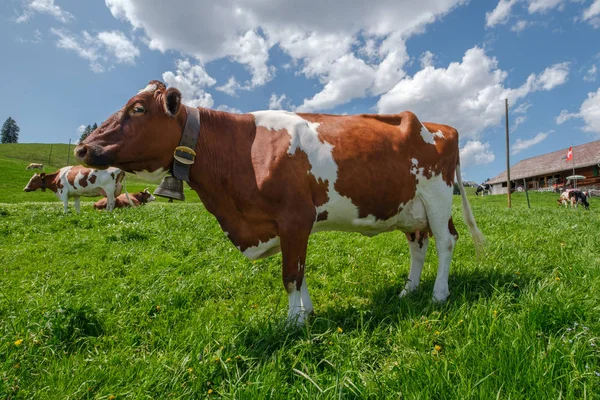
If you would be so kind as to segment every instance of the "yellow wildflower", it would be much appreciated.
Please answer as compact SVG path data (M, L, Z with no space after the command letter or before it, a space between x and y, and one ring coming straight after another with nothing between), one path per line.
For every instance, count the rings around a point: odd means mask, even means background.
M213 393L213 389L208 389L208 393L209 395Z
M556 281L560 281L560 277L556 277Z
M23 343L23 339L19 339L15 341L14 344L15 346L19 346Z
M437 343L434 347L435 352L439 352L438 353L442 350L442 346L441 345L437 345Z
M344 330L340 327L337 328L338 333L342 333L343 331Z

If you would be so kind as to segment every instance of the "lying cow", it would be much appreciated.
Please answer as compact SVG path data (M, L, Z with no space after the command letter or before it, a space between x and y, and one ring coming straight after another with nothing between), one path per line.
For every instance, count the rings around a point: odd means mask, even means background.
M26 167L26 171L27 170L37 169L41 171L43 170L43 164L35 163L31 163Z
M122 182L125 172L117 168L110 168L103 170L92 169L79 166L67 166L51 174L47 174L43 173L39 174L35 173L24 189L25 192L34 191L40 189L44 191L48 189L55 193L58 198L63 201L65 214L68 210L68 198L75 198L74 203L77 213L80 213L80 196L97 196L102 195L108 197L108 203L107 208L110 212L114 208L115 198L121 193L122 187Z
M438 273L433 290L433 300L443 302L449 297L448 276L452 255L458 236L452 218L453 185L455 176L461 193L463 216L478 249L483 245L484 239L477 226L464 191L459 164L458 133L453 127L432 123L423 123L411 112L389 115L363 115L345 116L297 113L282 111L261 111L243 115L182 106L180 90L166 87L162 82L152 81L75 148L75 155L82 164L100 168L113 165L130 172L161 179L171 168L176 151L178 159L188 157L192 164L189 173L189 184L197 193L208 211L213 214L234 245L251 260L282 252L282 277L289 301L288 318L300 324L313 309L304 275L308 240L311 233L328 230L359 232L369 236L398 229L406 234L411 252L411 265L409 277L401 296L415 290L419 284L431 233L434 237L439 259ZM179 145L183 133L187 136L199 134L197 144L183 151Z
M143 191L132 194L124 193L115 198L115 208L136 207L154 201L155 197L146 189ZM106 209L108 201L109 200L105 197L96 202L94 205L94 209Z
M487 195L491 194L491 185L486 183L483 183L478 186L475 193L477 195L481 194L483 197L486 193Z

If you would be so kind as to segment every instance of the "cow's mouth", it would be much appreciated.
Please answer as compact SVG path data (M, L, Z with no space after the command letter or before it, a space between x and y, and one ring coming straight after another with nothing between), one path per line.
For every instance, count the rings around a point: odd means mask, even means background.
M80 144L75 148L74 152L75 156L79 163L86 167L94 168L99 169L105 169L112 165L113 160L113 156L109 155L109 153L101 147L96 145Z

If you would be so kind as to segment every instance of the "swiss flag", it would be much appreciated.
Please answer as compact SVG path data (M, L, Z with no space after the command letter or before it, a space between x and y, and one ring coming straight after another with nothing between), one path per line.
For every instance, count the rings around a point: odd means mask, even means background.
M572 160L573 156L572 151L572 146L570 146L568 150L566 160L568 161Z

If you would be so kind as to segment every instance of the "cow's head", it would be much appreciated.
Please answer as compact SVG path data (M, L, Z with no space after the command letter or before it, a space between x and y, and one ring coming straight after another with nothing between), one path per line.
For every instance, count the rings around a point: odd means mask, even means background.
M148 190L148 188L146 188L141 192L140 193L141 197L140 202L143 203L147 203L153 201L157 200L156 199Z
M45 176L47 174L43 173L39 174L35 173L29 181L23 190L26 192L34 191L38 189L42 189L42 191L45 191L46 187Z
M112 115L75 148L75 156L80 163L86 166L103 169L109 166L115 166L129 172L159 172L163 170L168 171L173 160L174 149L178 146L187 116L185 109L181 104L181 93L175 88L166 88L165 84L159 81L151 81L146 88L127 101L124 107Z

